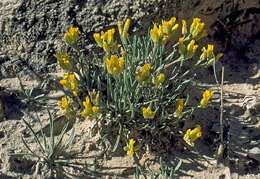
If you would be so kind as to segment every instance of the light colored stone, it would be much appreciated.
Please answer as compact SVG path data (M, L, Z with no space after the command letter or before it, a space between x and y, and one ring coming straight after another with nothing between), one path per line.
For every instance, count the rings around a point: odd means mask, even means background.
M254 159L258 161L259 163L260 161L260 148L259 147L255 147L253 148L248 151L248 155L249 157Z

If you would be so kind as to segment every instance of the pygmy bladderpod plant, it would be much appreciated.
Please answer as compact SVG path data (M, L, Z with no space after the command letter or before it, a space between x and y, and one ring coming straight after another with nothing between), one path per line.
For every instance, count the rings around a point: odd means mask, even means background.
M214 47L211 43L205 47L201 47L201 39L207 36L205 23L198 18L194 18L190 25L183 19L180 24L174 16L168 20L163 20L159 23L154 23L146 36L131 36L129 32L131 28L131 20L127 18L125 22L119 21L117 26L104 31L93 33L93 39L96 43L98 48L103 51L102 55L93 54L93 55L86 57L79 42L83 37L78 27L71 26L65 34L64 39L67 50L60 50L56 55L59 65L65 72L63 78L59 81L64 90L67 95L60 100L59 105L66 116L74 115L83 119L95 121L95 128L101 136L103 142L105 139L114 145L113 152L117 147L121 141L125 142L126 153L131 157L136 157L141 155L142 149L149 147L155 148L156 142L162 143L166 141L181 136L188 145L193 146L195 141L203 135L199 124L185 131L180 127L179 122L190 117L193 112L199 108L204 109L208 106L213 95L212 91L208 89L202 94L202 98L196 106L191 106L189 99L189 95L195 87L192 82L197 71L213 64L221 58L222 54L215 54ZM179 39L175 43L173 39Z

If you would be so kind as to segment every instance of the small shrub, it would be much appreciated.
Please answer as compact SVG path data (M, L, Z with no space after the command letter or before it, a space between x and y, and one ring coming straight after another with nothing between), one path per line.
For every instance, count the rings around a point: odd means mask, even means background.
M26 141L22 136L22 140L29 153L24 154L31 157L31 158L36 160L35 174L39 174L42 176L46 176L59 178L60 177L65 176L65 173L70 174L66 170L66 168L70 168L79 167L75 159L80 157L71 152L71 147L75 136L74 134L74 130L72 130L68 138L64 141L65 134L66 134L69 123L67 122L62 128L59 134L55 134L55 130L54 126L54 120L52 116L48 110L49 118L49 124L46 129L42 127L42 123L41 123L39 118L37 116L37 120L42 128L39 132L36 132L28 122L24 118L23 120L29 130L33 135L35 143L37 144L35 148L30 147ZM57 137L54 136L57 135Z
M160 23L154 23L147 35L143 36L136 35L132 36L128 32L131 26L131 20L127 19L125 23L120 21L118 24L118 32L115 27L92 35L98 47L105 52L101 56L94 53L88 56L84 55L84 49L79 42L83 36L77 27L70 26L64 37L66 48L60 50L56 55L60 67L66 71L60 83L66 94L65 115L71 115L72 114L77 117L96 121L93 130L101 135L101 139L106 145L108 140L111 145L115 146L110 150L115 151L121 140L125 143L126 149L129 156L140 156L143 148L157 148L155 140L162 143L168 140L182 136L187 143L192 146L196 140L202 135L201 128L198 124L195 129L190 129L185 132L183 132L178 123L191 116L192 113L199 108L206 108L208 105L213 94L209 89L205 91L199 104L195 106L191 106L189 98L190 94L196 87L193 82L196 76L196 72L213 64L221 58L222 54L215 54L214 47L211 43L206 47L201 47L201 40L207 35L205 24L198 18L194 18L190 27L184 19L179 25L174 16L169 20L164 20ZM181 34L177 42L172 45L174 38ZM116 40L117 33L120 38Z

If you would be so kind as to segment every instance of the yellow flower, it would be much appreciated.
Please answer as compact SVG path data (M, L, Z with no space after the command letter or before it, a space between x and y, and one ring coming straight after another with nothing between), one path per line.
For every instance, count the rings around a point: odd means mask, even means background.
M214 45L208 44L207 55L208 58L212 58L214 55Z
M62 97L60 101L58 101L58 106L61 108L59 109L63 110L66 114L69 109L69 101L67 97L65 96L66 97Z
M202 22L200 18L194 18L192 23L190 27L190 32L192 36L192 38L197 40L202 38L206 36L207 34L205 28L205 23Z
M171 33L175 31L178 27L180 25L176 24L175 25L176 19L176 17L172 17L169 21L166 21L162 20L162 25L163 33L167 35L171 35Z
M124 69L124 59L125 58L121 57L119 59L117 55L111 55L111 57L106 59L105 62L108 73L112 74L113 75L119 75Z
M182 20L182 34L184 37L187 33L187 24L186 20Z
M172 37L173 33L178 27L179 25L175 23L176 21L176 17L172 17L171 19L167 21L163 20L162 19L162 23L157 26L157 24L154 24L152 29L150 30L150 34L151 38L154 43L155 44L160 43L164 44Z
M104 33L103 32L101 38L102 36L104 41L105 39L105 42L108 42L106 43L111 44L114 40L115 29L114 28L110 29Z
M200 60L199 62L203 61L207 61L206 63L207 65L211 65L214 61L215 59L216 63L223 55L224 54L220 53L215 56L214 51L214 45L210 44L209 43L207 48L203 47L202 50L202 54L200 56Z
M80 36L80 32L78 28L79 27L74 27L73 26L69 27L69 29L65 32L64 36L64 40L67 44L71 45L75 44L78 40Z
M64 78L60 80L59 83L65 88L66 88L72 92L74 96L77 96L78 81L75 74L73 73L65 73L63 77Z
M156 112L151 110L151 108L149 107L143 107L142 110L143 115L144 119L153 119L154 117Z
M63 52L58 52L56 55L56 57L60 66L64 69L66 70L70 70L72 69L72 65L70 61L70 58L68 54Z
M152 29L150 30L150 34L151 38L154 43L155 44L159 43L162 39L163 38L163 34L160 27L159 29L157 25L158 24L154 24Z
M166 79L166 77L164 73L161 73L153 79L153 83L154 83L156 87L160 87L164 82Z
M202 53L200 57L200 60L203 60L201 61L206 60L207 60L214 57L214 45L208 44L208 48L206 49L204 46L202 49Z
M130 17L129 19L128 17L124 24L123 23L122 21L118 21L118 28L121 39L124 41L127 39L129 34L128 35L128 31L131 23Z
M195 44L195 40L191 40L189 44L188 43L187 48L184 43L184 38L182 37L180 38L179 39L179 52L185 59L189 59L193 57L198 47L198 46L199 45Z
M202 99L201 99L199 107L204 108L206 108L208 104L210 99L212 98L213 94L214 93L210 90L205 90L202 96Z
M191 40L187 47L187 54L186 58L190 59L191 58L192 58L196 51L198 47L199 46L195 44L195 40Z
M99 47L103 47L103 41L101 37L101 34L99 33L94 33L93 36L95 40Z
M99 112L99 108L100 107L94 106L92 108L93 113L95 114Z
M191 146L194 146L194 142L199 138L203 135L202 134L201 128L198 124L196 127L197 128L192 129L188 129L185 134L183 138L186 143Z
M128 156L133 157L134 153L136 152L135 145L136 141L134 139L130 139L127 145L127 154Z
M103 48L104 51L108 53L113 52L117 49L118 46L117 45L116 41L114 39L115 29L113 28L111 29L110 29L105 32L102 31L101 33L94 33L93 36L99 47Z
M85 101L83 103L84 108L82 112L81 110L81 116L86 118L87 117L92 117L98 113L99 112L99 108L97 106L93 106L91 103L89 96L88 95L85 99Z
M136 75L136 80L140 82L147 81L151 75L151 69L152 69L151 65L146 63L147 64L145 64L141 67L138 69L137 68Z
M182 117L183 113L184 103L184 99L183 98L179 98L177 102L177 108L175 112L175 117L179 118Z

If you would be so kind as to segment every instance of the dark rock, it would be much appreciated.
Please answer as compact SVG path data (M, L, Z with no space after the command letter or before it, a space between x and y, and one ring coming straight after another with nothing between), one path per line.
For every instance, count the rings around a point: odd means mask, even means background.
M5 137L5 135L4 131L0 131L0 139Z
M245 110L244 108L243 110L243 107L233 104L232 104L230 108L232 108L230 110L230 114L233 116L239 116L244 114Z
M255 102L251 108L249 108L249 110L250 114L255 115L256 115L260 114L260 102L256 102L256 104Z
M10 170L11 171L13 171L21 173L29 173L29 174L33 172L31 171L32 167L35 163L34 161L28 159L16 157L16 156L11 155L9 158Z
M4 121L5 118L4 105L0 97L0 122Z
M1 64L11 59L5 54L1 54L0 57L0 64Z
M4 91L0 91L0 100L2 103L2 113L6 119L10 120L11 119L20 119L23 115L24 114L20 111L23 110L25 108L25 104L21 102L21 101L17 96L15 93L11 92ZM1 119L1 115L0 117Z
M105 27L110 26L115 26L119 19L124 19L129 15L136 23L132 26L146 29L151 23L152 14L157 14L159 9L158 6L160 3L161 8L172 7L167 16L173 15L173 10L177 3L171 0L165 1L160 1L154 0L148 1L138 0L134 1L116 0L110 0L106 1L100 0L81 1L61 0L54 1L50 0L29 1L25 0L9 0L0 3L0 32L0 44L6 45L0 46L0 53L5 56L0 56L1 72L0 77L11 77L16 73L26 70L29 65L35 72L48 72L50 63L56 63L53 57L53 55L62 42L63 33L65 32L69 25L78 25L83 34L87 34L85 40L87 46L93 42L92 35L93 31L99 31ZM139 22L141 20L145 22L146 26ZM19 59L23 62L18 61L15 59ZM165 14L160 13L163 17ZM147 17L145 21L144 17Z

